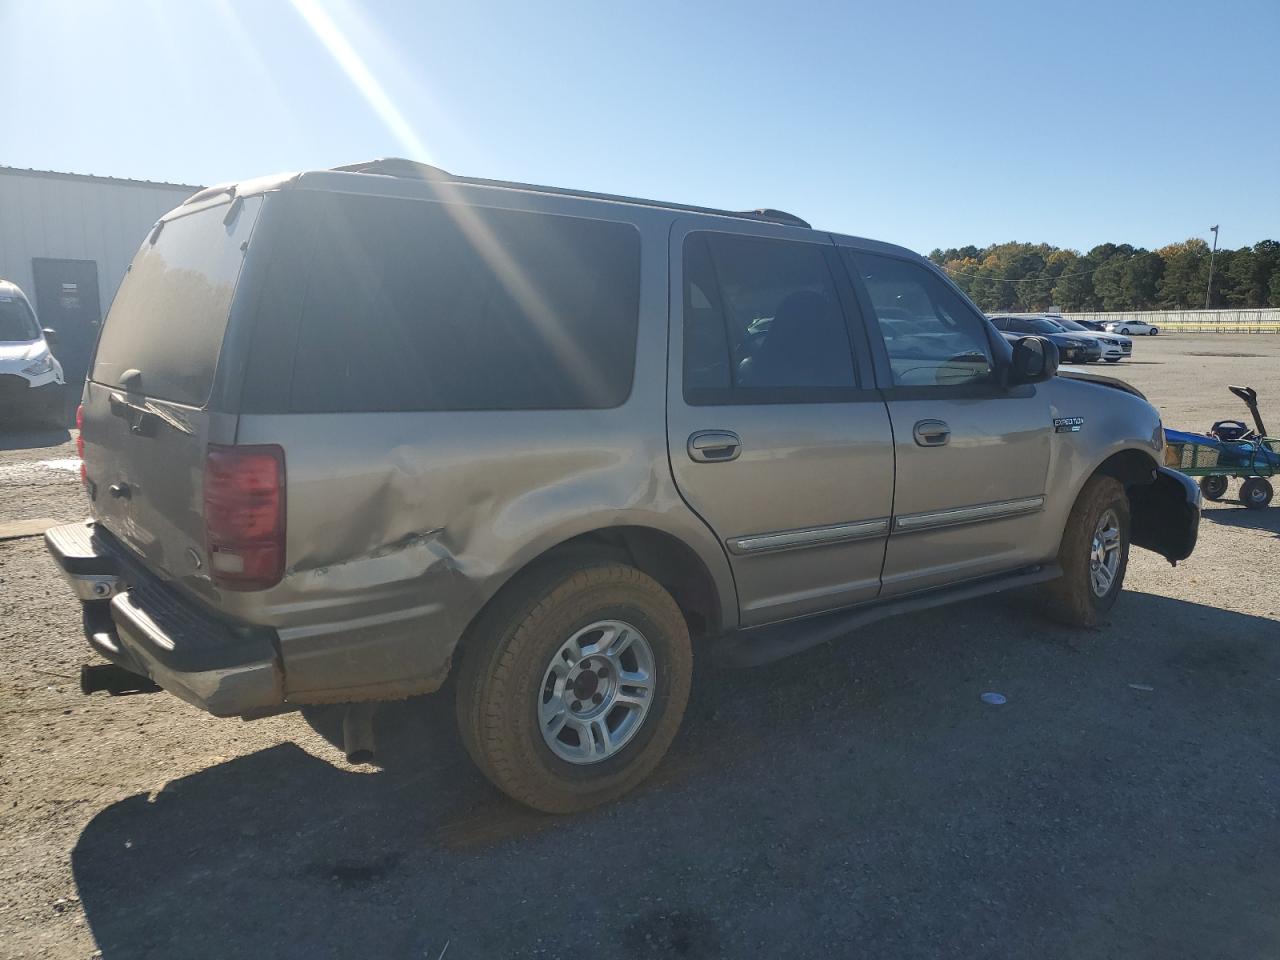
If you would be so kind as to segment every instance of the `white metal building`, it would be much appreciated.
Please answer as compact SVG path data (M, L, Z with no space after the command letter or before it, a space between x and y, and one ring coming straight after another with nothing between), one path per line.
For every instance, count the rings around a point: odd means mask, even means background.
M100 323L136 251L156 219L198 190L199 186L0 167L0 277L17 283L34 303L42 326L57 329L60 341L55 349L71 382L81 378Z

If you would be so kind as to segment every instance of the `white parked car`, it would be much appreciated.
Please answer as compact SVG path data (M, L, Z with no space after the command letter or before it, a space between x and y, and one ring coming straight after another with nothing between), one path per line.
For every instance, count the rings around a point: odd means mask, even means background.
M1068 331L1074 334L1091 337L1099 343L1102 349L1102 359L1110 363L1116 363L1132 354L1132 339L1119 333L1105 332L1100 332L1076 321L1066 319L1059 316L1053 316L1049 318L1054 320Z
M1146 335L1155 336L1159 332L1157 327L1140 320L1109 321L1104 325L1105 331L1127 335Z
M64 425L64 375L60 363L51 353L48 340L54 331L40 329L27 298L15 284L0 278L0 421L20 421L33 420L52 425Z

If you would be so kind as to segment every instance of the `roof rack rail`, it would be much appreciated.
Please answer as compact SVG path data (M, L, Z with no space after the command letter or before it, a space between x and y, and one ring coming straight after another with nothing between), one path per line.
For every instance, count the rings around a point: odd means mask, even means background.
M780 210L766 208L749 211L732 211L689 205L656 201L609 194L516 182L458 176L433 165L398 157L387 157L333 167L333 171L391 176L399 178L449 182L461 184L525 190L549 194L623 203L777 223L811 229L811 224L799 217Z

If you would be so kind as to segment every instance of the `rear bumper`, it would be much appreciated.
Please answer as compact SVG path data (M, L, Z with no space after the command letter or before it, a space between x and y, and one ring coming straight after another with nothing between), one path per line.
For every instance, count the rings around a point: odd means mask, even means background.
M125 548L89 521L51 528L45 535L45 545L82 603L84 631L90 645L103 656L127 670L146 677L182 699L217 716L245 716L270 710L283 704L283 674L273 629L232 623L193 602L133 561Z

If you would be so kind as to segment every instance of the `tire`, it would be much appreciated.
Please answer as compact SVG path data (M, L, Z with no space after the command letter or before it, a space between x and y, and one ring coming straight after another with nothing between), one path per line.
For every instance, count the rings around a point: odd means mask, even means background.
M1267 507L1271 502L1273 495L1273 486L1267 479L1260 477L1251 477L1244 481L1240 489L1240 499L1248 509L1262 509Z
M1152 327L1149 331L1149 336L1155 337L1158 333L1158 328Z
M1130 517L1129 504L1123 486L1113 478L1097 475L1085 483L1069 515L1058 556L1064 575L1046 586L1047 611L1055 619L1070 626L1093 627L1100 625L1114 604L1122 588L1130 547ZM1102 520L1109 515L1115 520L1117 542L1113 551L1104 551L1108 557L1115 552L1115 568L1105 592L1095 591L1092 562L1095 548L1095 533L1100 530Z
M1119 329L1119 333L1122 335L1130 335L1130 330L1126 327Z
M470 629L458 674L457 716L463 744L483 774L498 788L521 803L547 813L573 813L619 798L643 781L664 756L679 727L687 702L692 672L692 651L687 625L675 601L656 581L633 567L611 562L586 560L536 570L505 589ZM589 663L599 664L602 678L611 666L637 677L647 673L652 679L644 707L619 702L609 708L614 691L636 694L638 689L614 679L596 681L595 670L583 669L572 688L557 670L570 673ZM612 660L586 651L620 644L626 630L594 631L595 624L610 624L636 631L627 650ZM559 704L574 722L561 721L558 737L545 736L540 722L549 703ZM590 743L577 736L577 727L606 725L621 714L616 732L598 733ZM581 694L584 710L606 710L601 719L581 725L576 712ZM559 659L576 642L579 660ZM594 709L589 700L599 695L604 702ZM570 761L557 753L583 753ZM634 713L638 715L627 732L622 731ZM591 683L580 695L583 679ZM647 651L648 661L634 659ZM616 735L620 745L607 744Z
M1216 502L1222 500L1228 490L1228 478L1224 476L1205 476L1200 479L1199 484L1202 493L1206 499Z

